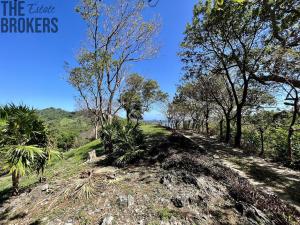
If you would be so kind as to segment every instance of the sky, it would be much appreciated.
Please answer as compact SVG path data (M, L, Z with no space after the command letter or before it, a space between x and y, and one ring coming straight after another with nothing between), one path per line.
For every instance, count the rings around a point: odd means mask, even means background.
M69 62L71 65L75 63L75 56L86 37L86 26L78 14L76 14L74 9L80 0L26 0L26 4L34 2L39 4L55 6L55 11L53 15L59 19L58 25L59 29L58 33L48 34L44 33L38 34L28 34L30 33L16 34L0 33L0 105L12 102L17 103L24 103L39 109L50 107L54 107L72 111L76 109L76 104L75 97L77 93L66 81L66 73L64 67L64 62ZM153 59L130 65L131 70L140 74L149 79L157 80L160 85L162 90L168 93L172 97L176 91L176 87L182 75L182 65L177 54L179 50L186 24L191 21L193 7L197 0L160 0L156 7L147 8L146 15L159 15L161 19L162 25L158 40L161 47L160 53ZM145 120L156 119L163 119L162 114L156 109L145 115Z

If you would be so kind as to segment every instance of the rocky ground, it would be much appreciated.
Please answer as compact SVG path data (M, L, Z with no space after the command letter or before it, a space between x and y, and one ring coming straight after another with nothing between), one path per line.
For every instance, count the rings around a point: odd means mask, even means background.
M174 134L169 137L161 137L151 141L146 157L135 164L124 168L117 168L106 164L104 155L100 158L98 162L92 163L85 171L81 171L75 176L67 179L54 181L37 185L23 192L20 196L11 198L0 205L0 224L51 224L55 225L96 224L108 225L113 224L144 225L167 224L173 225L202 224L238 224L242 225L253 224L300 224L300 215L298 211L280 200L274 195L268 194L256 189L244 178L224 166L216 159L207 155L205 150L179 134Z

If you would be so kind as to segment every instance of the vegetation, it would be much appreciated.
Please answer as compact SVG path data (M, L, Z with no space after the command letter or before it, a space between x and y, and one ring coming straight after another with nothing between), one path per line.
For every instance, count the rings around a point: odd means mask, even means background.
M34 110L22 105L18 106L11 104L0 108L2 119L6 119L6 123L1 131L1 138L0 143L1 151L4 152L4 170L8 170L12 176L13 194L17 195L19 192L19 183L20 177L25 175L30 170L34 170L38 173L43 173L47 163L49 161L53 151L48 148L49 144L46 129L42 121L40 121Z
M120 100L122 107L126 112L127 123L131 120L135 119L138 126L139 120L143 119L143 113L150 111L151 107L154 103L167 101L168 95L160 90L158 83L154 80L146 80L138 74L131 74L127 79L124 93L120 95Z
M153 44L153 40L158 30L158 25L156 21L145 21L142 15L145 4L143 1L127 1L119 0L114 4L107 4L101 1L82 1L76 9L88 27L88 41L86 46L93 46L90 48L85 48L81 49L78 59L78 66L68 70L69 74L69 82L79 93L82 107L87 110L93 122L95 133L95 137L97 140L99 127L103 128L107 123L111 125L113 117L117 114L121 107L117 100L118 94L122 89L122 81L127 72L126 68L129 63L141 61L150 58L155 55L157 51L157 47Z
M298 2L294 1L277 1L273 4L269 1L244 1L242 4L227 0L222 6L221 10L217 8L211 8L210 3L206 4L200 2L195 5L193 21L187 25L180 55L184 64L185 76L167 113L169 124L176 128L190 128L208 135L218 135L220 139L228 143L233 142L234 146L247 148L254 152L260 151L259 155L265 155L265 148L271 157L291 165L297 164L299 151L298 137L299 115L299 68L291 66L299 60L299 38L294 32L297 28L296 22ZM285 103L287 107L280 109L275 108L284 103L276 97L278 91L286 93ZM273 139L274 136L282 137Z
M91 122L86 113L82 111L80 112L68 112L64 110L60 109L50 108L37 111L38 114L45 123L49 132L50 137L53 142L54 147L56 147L62 151L68 151L72 148L79 147L89 142L93 137L92 133L91 135L92 126Z
M268 1L216 0L199 1L195 4L192 22L187 24L179 53L183 66L184 73L173 99L169 102L167 93L163 92L156 80L149 79L128 70L130 64L152 58L159 50L155 42L159 27L158 21L144 18L145 2L155 7L158 1L146 0L118 0L111 2L95 0L81 0L76 10L87 26L87 40L77 56L77 63L73 67L67 64L68 82L78 93L77 100L79 111L71 112L53 108L35 110L24 105L9 104L0 107L0 214L0 222L6 221L11 205L7 204L3 212L2 207L11 193L18 196L19 204L30 205L32 201L45 196L37 206L44 210L45 219L30 212L37 220L29 224L40 224L41 220L61 224L62 220L52 220L53 214L58 213L64 217L76 213L76 221L85 224L108 224L115 219L108 213L105 218L90 219L109 210L120 216L120 210L127 212L129 217L138 217L149 209L149 224L172 223L176 220L200 224L251 224L298 224L300 214L296 209L272 194L267 193L253 186L250 180L231 170L230 166L234 164L257 181L263 181L279 188L287 195L292 196L292 203L300 204L299 195L290 193L296 191L300 183L299 173L281 166L281 172L274 172L271 167L279 166L258 157L270 159L300 170L300 74L299 1L293 0ZM165 102L168 106L166 110L167 127L143 121L145 113ZM136 200L138 208L146 200L152 203L142 208L130 209ZM25 202L26 195L19 195L25 189L34 196ZM38 183L46 183L46 194ZM246 161L247 155L251 155L255 162ZM50 183L57 192L47 190ZM135 224L145 224L144 220L138 221L134 220ZM29 187L39 191L36 196ZM126 118L120 118L121 112L125 113ZM19 219L10 216L10 221ZM73 212L64 213L67 208Z

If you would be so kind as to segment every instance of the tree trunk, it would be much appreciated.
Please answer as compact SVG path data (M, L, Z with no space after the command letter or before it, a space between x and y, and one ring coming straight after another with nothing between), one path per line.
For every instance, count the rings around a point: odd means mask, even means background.
M130 122L130 115L129 117L130 112L127 110L126 111L127 124L128 123Z
M191 121L192 120L188 120L187 129L189 130L190 129Z
M15 170L12 174L12 181L13 191L13 195L18 195L19 193L19 182L20 176Z
M209 135L209 112L208 105L206 110L205 117L205 121L206 133L208 137Z
M293 115L291 123L289 127L288 134L288 147L287 151L288 159L290 163L293 161L292 141L292 137L294 133L294 126L296 122L297 116L299 112L298 105L299 100L298 95L298 93L296 93L296 98L295 96L293 107L294 105L293 114Z
M223 124L224 120L222 118L220 121L219 127L220 125L220 141L224 140L223 139Z
M227 116L225 117L226 121L226 132L225 139L225 143L229 143L231 138L231 121L229 117L230 116Z
M97 120L95 123L95 128L94 133L95 139L98 139L98 136L99 124Z
M239 147L237 148L241 147L242 128L242 108L241 106L237 106L236 117L236 131L234 147Z
M263 157L264 155L264 130L260 128L259 130L260 134L261 146L261 152L259 154L260 157Z

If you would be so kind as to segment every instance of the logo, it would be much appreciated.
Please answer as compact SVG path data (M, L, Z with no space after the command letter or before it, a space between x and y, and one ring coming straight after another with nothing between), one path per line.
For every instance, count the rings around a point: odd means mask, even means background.
M28 2L24 0L0 0L0 33L58 33L58 18L54 16L56 7L52 5L45 5L41 3L35 2Z

